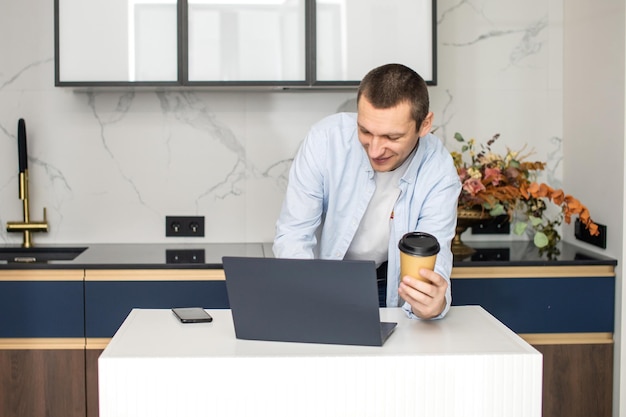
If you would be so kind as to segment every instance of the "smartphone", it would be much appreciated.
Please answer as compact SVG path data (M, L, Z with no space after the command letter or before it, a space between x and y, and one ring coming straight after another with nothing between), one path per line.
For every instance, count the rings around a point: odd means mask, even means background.
M182 323L190 323L211 322L213 319L203 308L199 307L189 307L187 308L172 308L173 312Z

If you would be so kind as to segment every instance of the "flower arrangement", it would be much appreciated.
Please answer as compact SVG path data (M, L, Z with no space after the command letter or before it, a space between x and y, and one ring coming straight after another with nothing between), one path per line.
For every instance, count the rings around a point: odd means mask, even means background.
M564 220L568 225L576 214L592 236L599 235L598 227L591 219L589 211L580 201L570 195L566 195L561 189L555 189L544 183L536 183L537 172L545 169L546 164L540 161L532 162L526 160L529 155L521 155L521 151L511 151L509 148L504 156L492 152L491 147L500 135L496 134L477 152L475 139L466 140L460 133L455 133L454 138L462 144L461 152L451 152L462 186L458 203L459 207L468 209L480 207L492 216L507 215L513 226L513 232L520 235L528 231L532 232L534 244L539 248L554 247L561 238L557 228ZM558 213L554 218L549 218L548 201L556 206ZM469 155L469 161L464 160L464 155Z

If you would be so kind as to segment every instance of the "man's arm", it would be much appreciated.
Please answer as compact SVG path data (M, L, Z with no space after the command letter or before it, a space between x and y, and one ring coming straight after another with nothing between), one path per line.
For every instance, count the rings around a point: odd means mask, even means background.
M323 173L320 161L324 160L324 148L319 145L319 141L312 140L314 134L310 132L299 149L291 166L288 185L280 214L276 224L276 233L273 248L274 256L284 258L313 258L317 240L315 234L320 225L323 211L324 192L323 187Z
M404 295L400 290L403 284L399 284L399 296L407 301L403 307L410 316L416 316L424 318L441 318L448 312L451 302L450 277L453 259L450 247L451 241L455 234L458 197L461 187L460 181L451 160L445 160L450 156L446 152L444 162L439 165L438 170L445 166L444 171L439 171L440 175L432 175L433 181L431 188L425 193L417 218L411 222L415 221L416 230L426 232L435 236L439 242L441 248L437 258L434 275L423 276L433 282L432 286L426 283L411 285L414 280L409 280L408 286L404 288ZM419 295L412 291L419 291ZM399 277L401 281L405 277Z

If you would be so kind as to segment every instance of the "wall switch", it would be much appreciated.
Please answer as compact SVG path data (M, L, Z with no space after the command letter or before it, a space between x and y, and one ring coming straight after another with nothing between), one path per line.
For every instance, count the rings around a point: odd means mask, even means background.
M205 237L205 220L203 216L166 216L165 226L166 230L166 237Z
M575 231L574 231L576 239L577 239L590 244L601 248L606 250L607 240L607 226L597 223L599 231L599 235L595 236L592 236L582 223L579 218L576 218L575 223Z

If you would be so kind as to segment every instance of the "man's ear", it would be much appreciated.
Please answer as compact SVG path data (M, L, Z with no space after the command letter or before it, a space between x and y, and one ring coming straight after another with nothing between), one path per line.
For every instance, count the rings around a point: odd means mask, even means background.
M429 112L424 119L418 131L419 137L427 136L426 135L431 132L434 116L433 112Z

